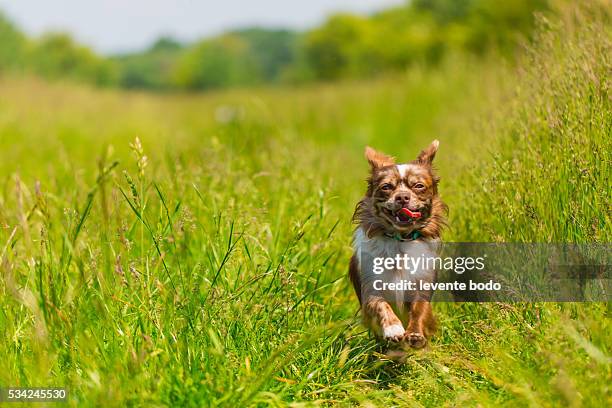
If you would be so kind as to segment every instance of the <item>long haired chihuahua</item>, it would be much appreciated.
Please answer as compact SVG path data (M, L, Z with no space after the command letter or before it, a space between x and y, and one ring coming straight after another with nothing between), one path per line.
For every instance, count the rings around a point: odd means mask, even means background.
M367 180L367 192L357 205L352 219L357 225L353 238L354 252L350 262L349 275L360 303L363 321L378 337L388 341L406 344L414 348L422 348L433 333L436 325L430 302L431 292L412 291L408 297L403 291L381 289L381 280L397 282L416 277L422 280L435 281L435 271L420 270L408 272L405 268L393 266L386 277L373 269L372 262L367 262L364 258L384 257L393 258L397 255L412 255L432 252L431 245L439 243L441 231L445 224L446 206L438 196L439 177L435 174L432 164L440 142L435 140L419 154L416 160L403 164L397 164L394 158L366 146L365 155L370 165L370 174Z

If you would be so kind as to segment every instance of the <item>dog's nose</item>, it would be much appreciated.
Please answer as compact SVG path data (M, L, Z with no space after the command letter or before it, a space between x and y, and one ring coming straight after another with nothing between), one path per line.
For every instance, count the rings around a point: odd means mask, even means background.
M396 203L403 204L401 205L406 204L410 202L410 194L407 192L403 193L398 193L395 197L395 199Z

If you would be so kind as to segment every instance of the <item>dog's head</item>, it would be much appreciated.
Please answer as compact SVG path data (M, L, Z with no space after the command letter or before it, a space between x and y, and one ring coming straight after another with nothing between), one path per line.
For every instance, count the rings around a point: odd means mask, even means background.
M438 184L439 180L434 171L432 164L440 143L435 139L430 145L419 154L416 160L407 163L397 164L394 158L366 146L365 154L371 168L366 196L358 206L356 216L362 224L366 224L367 230L374 233L378 230L407 234L416 230L423 231L426 236L438 236L441 228L444 224L444 215L446 208L438 196Z

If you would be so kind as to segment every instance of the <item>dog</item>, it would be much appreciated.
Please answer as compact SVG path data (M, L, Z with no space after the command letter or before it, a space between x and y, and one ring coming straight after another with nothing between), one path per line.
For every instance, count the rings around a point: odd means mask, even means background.
M411 291L409 297L402 291L378 290L373 283L382 276L373 272L372 264L364 260L366 256L370 259L377 256L393 257L399 254L413 256L432 255L440 242L442 229L446 226L447 207L438 195L439 178L436 174L432 164L440 143L435 139L427 148L420 152L416 160L398 165L394 158L369 147L365 148L365 155L370 166L370 174L367 180L367 192L356 206L352 220L357 224L353 238L354 252L349 264L349 276L359 301L364 324L379 338L415 348L423 348L437 327L430 301L431 291ZM393 268L386 279L398 282L404 278L435 281L435 271L421 269L410 273L401 268Z

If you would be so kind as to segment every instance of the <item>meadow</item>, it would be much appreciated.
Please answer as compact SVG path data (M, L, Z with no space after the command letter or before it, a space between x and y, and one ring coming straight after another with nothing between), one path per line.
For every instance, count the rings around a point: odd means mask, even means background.
M426 350L408 352L397 361L360 325L356 300L346 276L351 249L352 212L364 189L368 166L362 154L366 144L408 161L435 138L442 142L436 161L442 180L440 193L451 209L444 240L482 242L611 242L610 225L612 24L606 1L588 6L563 6L555 19L542 18L534 40L515 64L452 55L436 70L414 67L404 73L372 80L180 94L156 95L13 77L0 78L0 386L67 386L70 406L569 406L604 406L612 404L612 347L609 303L434 304L440 329Z

